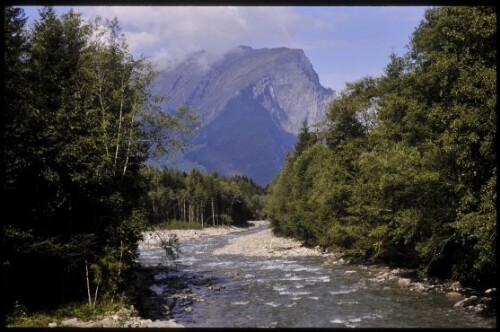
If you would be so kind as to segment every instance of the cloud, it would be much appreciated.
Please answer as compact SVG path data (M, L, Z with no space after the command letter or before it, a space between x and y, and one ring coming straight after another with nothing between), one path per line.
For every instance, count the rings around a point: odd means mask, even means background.
M323 84L334 89L340 89L346 81L353 81L359 78L360 73L377 75L382 73L392 51L402 55L412 33L422 18L427 7L383 6L366 7L344 6L252 7L213 6L209 7L189 6L153 6L145 7L133 6L127 7L107 6L99 7L82 6L73 8L91 20L97 15L110 19L117 17L128 42L130 50L136 54L148 56L159 70L175 65L184 59L187 54L204 50L208 51L199 60L202 67L209 67L211 63L227 51L239 45L247 45L255 48L272 47L302 48L320 77ZM36 16L37 7L25 7L29 16ZM56 7L56 12L63 13L68 11L70 7Z
M149 56L161 69L182 59L186 54L203 50L211 54L221 54L239 45L247 45L258 48L297 45L295 37L309 25L316 24L312 18L302 15L290 7L225 7L221 6L205 7L185 7L181 6L169 7L116 7L78 7L79 11L89 18L99 15L105 18L117 17L128 42L131 51Z

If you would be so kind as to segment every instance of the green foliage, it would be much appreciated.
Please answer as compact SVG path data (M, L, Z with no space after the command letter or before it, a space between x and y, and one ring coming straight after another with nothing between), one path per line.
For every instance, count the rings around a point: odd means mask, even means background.
M309 145L301 143L287 161L283 169L270 186L266 208L275 233L297 237L309 245L319 245L374 261L383 261L394 265L420 268L421 275L449 278L468 284L486 287L494 285L496 273L496 125L496 15L494 7L437 7L427 10L424 19L414 33L407 53L402 57L392 54L384 75L378 79L366 78L351 84L328 107L325 121L319 124L319 137L324 144Z
M295 153L296 155L300 155L303 151L315 144L318 138L317 137L316 133L310 132L309 126L306 118L302 123L302 126L298 135L298 140L295 147Z
M189 222L178 220L171 220L169 221L161 222L157 224L149 224L148 227L152 230L185 230L190 229L195 230L199 230L203 229L201 223L195 222Z
M40 328L47 328L50 323L54 322L60 325L63 320L71 318L77 318L80 320L85 321L96 320L107 314L115 312L127 304L125 298L121 297L114 301L103 301L97 304L95 308L89 308L88 304L84 302L73 302L56 309L43 311L29 312L27 310L23 305L16 303L13 311L6 316L6 328L25 328L29 327Z
M137 245L146 216L140 201L143 191L140 171L149 155L168 153L185 146L185 139L197 125L196 117L186 108L179 109L175 114L161 115L159 106L164 98L153 96L149 88L156 75L147 59L134 57L129 51L116 20L85 22L81 16L72 11L59 16L49 6L40 10L40 15L32 27L25 27L25 19L21 9L6 7L4 12L5 64L8 75L5 92L4 192L6 199L3 260L7 293L2 297L8 305L18 301L30 309L40 307L46 308L88 297L91 308L102 300L115 298L123 290L135 261Z
M173 261L178 258L179 254L181 253L179 240L176 234L174 233L169 233L166 239L160 237L160 244L161 248L165 251L165 255L167 259ZM160 236L159 233L158 236Z
M142 203L148 215L149 227L158 228L174 229L201 228L209 226L246 225L247 221L262 218L263 200L264 190L258 186L251 180L245 177L232 177L228 178L220 177L215 174L204 174L194 168L189 174L173 170L165 169L160 170L152 167L142 169L142 174L145 181L144 186L147 193L143 198Z

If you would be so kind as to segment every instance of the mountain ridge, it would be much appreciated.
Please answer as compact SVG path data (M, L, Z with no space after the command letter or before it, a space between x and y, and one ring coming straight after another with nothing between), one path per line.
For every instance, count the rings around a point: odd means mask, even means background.
M209 171L216 171L224 175L234 174L250 176L260 185L266 185L280 169L288 151L293 149L300 126L304 119L311 123L315 123L322 119L326 104L334 98L334 90L321 86L318 76L309 60L302 50L283 47L256 49L247 46L238 46L216 59L204 51L191 54L183 61L175 66L160 73L155 85L156 93L170 96L170 101L165 106L165 110L181 105L188 105L198 114L203 125L194 140L194 148L183 156L189 160L199 164ZM263 146L258 140L268 142ZM263 155L269 158L266 164ZM235 132L236 127L241 129Z

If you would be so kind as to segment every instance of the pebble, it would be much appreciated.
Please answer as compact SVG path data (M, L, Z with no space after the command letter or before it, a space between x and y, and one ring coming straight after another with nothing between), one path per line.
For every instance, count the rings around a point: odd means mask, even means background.
M271 229L268 228L263 231L229 240L229 244L221 248L217 248L213 253L215 255L232 255L230 254L249 256L272 257L294 257L317 256L321 256L323 254L312 248L303 247L300 242L294 239L277 237L273 235Z
M496 295L496 288L489 288L491 289L487 289L484 293L485 296L492 297Z

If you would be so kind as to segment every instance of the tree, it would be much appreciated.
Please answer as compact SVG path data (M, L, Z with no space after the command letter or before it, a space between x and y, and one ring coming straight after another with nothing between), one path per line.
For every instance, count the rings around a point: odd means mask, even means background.
M453 184L457 204L455 220L451 225L454 232L454 240L460 242L459 246L454 245L446 249L455 252L455 258L451 267L455 277L465 282L494 280L496 266L496 258L494 247L496 243L496 209L492 208L496 195L496 86L496 12L494 7L443 7L427 10L425 19L415 32L412 40L411 63L416 73L415 88L421 96L425 95L430 109L429 118L438 133L437 144L445 152L442 158L442 171L447 181Z
M317 137L315 133L310 132L309 127L307 120L306 118L302 123L302 125L298 135L298 140L295 147L295 153L296 155L300 155L303 151L315 144L317 140Z
M81 16L71 11L58 17L51 7L40 10L40 17L29 31L25 30L22 10L8 8L4 14L7 36L6 64L10 69L6 97L7 107L5 141L6 166L5 191L9 198L5 231L5 265L9 289L16 290L5 297L8 302L19 301L33 307L54 305L86 296L92 308L102 295L113 299L123 288L135 260L137 244L145 215L140 203L143 185L140 172L149 154L171 151L184 144L182 139L194 129L196 117L186 108L173 115L158 115L161 98L153 98L150 89L156 73L145 58L134 56L129 52L116 20L84 22ZM34 271L47 271L40 275Z
M370 128L373 124L372 113L374 112L376 91L375 87L378 80L368 77L352 84L347 84L347 89L341 93L340 97L329 104L326 114L326 120L321 124L325 127L323 132L328 146L333 149L341 149L344 143L353 139L360 138L365 138Z
M25 160L19 160L16 151L17 148L25 149L26 143L24 139L27 129L24 125L26 114L24 109L26 99L23 98L26 92L26 73L24 69L27 55L27 39L25 31L26 18L24 17L24 13L21 8L5 7L4 16L4 104L10 106L4 109L3 114L4 133L3 134L3 156L5 173L3 173L4 189L8 193L14 188L21 177L22 171L25 166ZM5 197L9 200L9 195ZM7 204L10 203L7 199Z
M494 203L496 199L496 14L493 7L435 7L426 11L425 17L413 34L407 53L400 57L392 53L383 77L366 78L351 84L329 105L319 136L333 154L318 153L318 145L302 149L298 158L289 157L282 171L270 186L267 206L274 231L295 236L310 244L318 244L373 260L418 268L422 276L449 278L473 285L492 286L496 275L496 210ZM322 229L324 236L316 236L316 229ZM317 220L322 220L322 226L318 228Z

